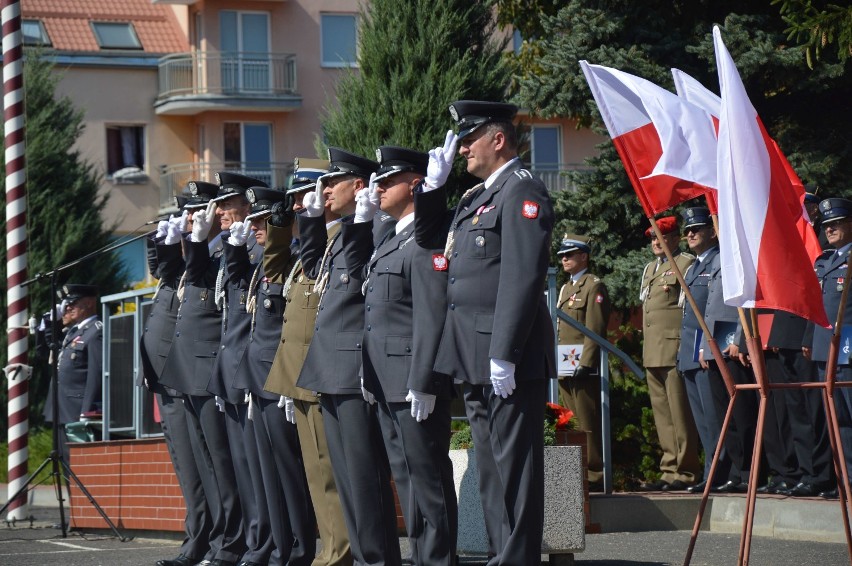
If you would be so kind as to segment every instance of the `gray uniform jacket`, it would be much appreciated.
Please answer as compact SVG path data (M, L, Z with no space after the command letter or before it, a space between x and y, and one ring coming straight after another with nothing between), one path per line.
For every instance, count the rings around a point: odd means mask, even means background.
M222 249L218 247L211 253L207 242L194 242L184 239L184 249L187 267L185 285L177 317L172 346L161 377L161 384L188 395L210 396L207 387L219 349L221 337L222 316L216 305L215 296L215 283Z
M226 290L225 299L227 306L222 314L221 341L213 372L207 385L207 391L233 404L244 403L248 381L248 371L245 362L245 355L249 340L251 315L247 310L249 281L260 258L261 250L252 233L246 246L233 247L223 239L225 269L223 282ZM244 261L244 254L247 254L248 262Z
M699 264L697 260L687 270L684 275L684 279L703 317L705 313L709 291L709 286L713 271L718 270L719 262L719 249L717 247L712 249ZM689 303L685 300L684 305L680 344L678 354L677 370L683 371L699 369L700 365L695 359L696 337L699 336L700 326L693 310Z
M414 224L409 224L397 235L390 234L374 252L366 268L365 319L362 356L365 387L375 395L378 400L386 402L404 402L409 389L432 394L445 398L451 398L452 384L450 377L433 372L434 360L445 319L447 274L440 264L436 267L432 257L443 254L443 250L428 250L417 245L414 239ZM344 225L344 241L349 244L362 238L349 238L348 231L362 229L360 224ZM361 250L346 248L346 256L353 255L352 262L359 261Z
M44 412L45 421L60 424L79 421L81 413L99 409L101 402L103 345L102 334L102 323L96 319L92 319L77 328L73 327L65 334L58 363L58 420L54 419L52 398L53 392L53 383L51 383Z
M363 280L363 269L373 249L372 222L366 223L362 228L351 233L358 240L351 243L354 249L362 250L356 257L345 257L342 236L335 237L329 253L325 254L328 241L325 219L297 215L300 235L300 255L305 277L316 279L323 274L327 274L328 282L317 313L314 335L296 385L309 391L330 394L360 394L360 376L361 354L364 326L364 297L361 291Z
M473 384L490 384L490 357L515 363L515 380L555 378L555 340L552 322L543 294L549 259L554 216L550 197L542 181L523 168L518 162L506 169L487 190L481 189L463 204L452 222L455 244L449 261L447 294L448 312L434 367L436 371ZM446 214L446 191L442 188L426 193L415 191L417 242L423 246L432 249Z
M140 346L140 355L143 369L142 376L151 391L162 392L162 387L158 383L171 348L178 311L179 303L176 291L181 277L185 269L181 246L177 244L168 245L158 242L155 247L156 255L153 273L161 282L153 300L149 314L145 320Z
M720 323L734 323L726 325L734 332L733 343L739 346L742 335L737 308L724 303L723 287L720 256L716 255L711 266L709 282L708 283L707 302L704 314L705 323L715 339L721 351L725 350L727 346L725 335L721 334ZM702 336L702 342L703 356L706 361L714 358L713 354L708 345L707 336Z
M829 321L833 324L836 322L843 287L849 283L844 280L846 274L850 250L846 250L837 255L834 250L829 250L821 255L815 262L815 271L822 289L823 304ZM829 347L834 328L824 328L818 325L810 324L813 329L812 354L812 360L825 363L828 359ZM852 323L852 301L847 301L843 318L844 326ZM843 348L845 344L841 343L839 347Z

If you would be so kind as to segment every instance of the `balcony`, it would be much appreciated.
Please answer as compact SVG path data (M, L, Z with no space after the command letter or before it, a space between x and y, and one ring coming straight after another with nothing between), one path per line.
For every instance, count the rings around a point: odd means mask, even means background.
M219 110L259 112L287 112L300 108L302 99L296 89L296 58L294 54L241 52L229 53L198 51L190 53L169 54L160 59L158 72L159 84L158 96L154 104L155 112L160 115L195 115L205 111Z
M161 215L174 211L174 197L181 194L187 182L195 180L214 182L214 176L216 172L224 171L233 172L249 176L263 181L272 187L285 187L287 176L292 173L292 162L283 163L221 162L198 162L191 163L168 165L161 165L159 183L160 191L159 206Z
M550 192L554 192L567 190L572 192L576 191L576 187L568 175L569 172L580 172L589 171L590 169L587 165L574 163L561 163L557 164L536 164L529 167L530 171L541 178Z

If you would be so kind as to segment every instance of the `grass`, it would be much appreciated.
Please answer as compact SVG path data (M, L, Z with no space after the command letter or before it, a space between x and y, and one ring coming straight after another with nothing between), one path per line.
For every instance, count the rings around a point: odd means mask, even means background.
M30 431L28 442L29 450L28 461L29 465L28 469L31 474L48 456L51 450L52 440L51 429L47 428L45 429L35 429ZM7 442L3 442L0 446L0 483L8 483L8 446Z

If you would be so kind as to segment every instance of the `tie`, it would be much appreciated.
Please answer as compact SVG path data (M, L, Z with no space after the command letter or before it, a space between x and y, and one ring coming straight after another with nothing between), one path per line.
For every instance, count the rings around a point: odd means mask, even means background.
M658 271L662 264L662 258L657 258L655 267L654 272L655 273Z

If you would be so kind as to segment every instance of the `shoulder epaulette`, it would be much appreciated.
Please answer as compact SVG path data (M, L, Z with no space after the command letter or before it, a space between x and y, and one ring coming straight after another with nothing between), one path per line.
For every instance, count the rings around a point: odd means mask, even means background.
M532 173L526 169L519 169L515 171L514 172L514 173L518 178L523 179L532 179L533 177Z

